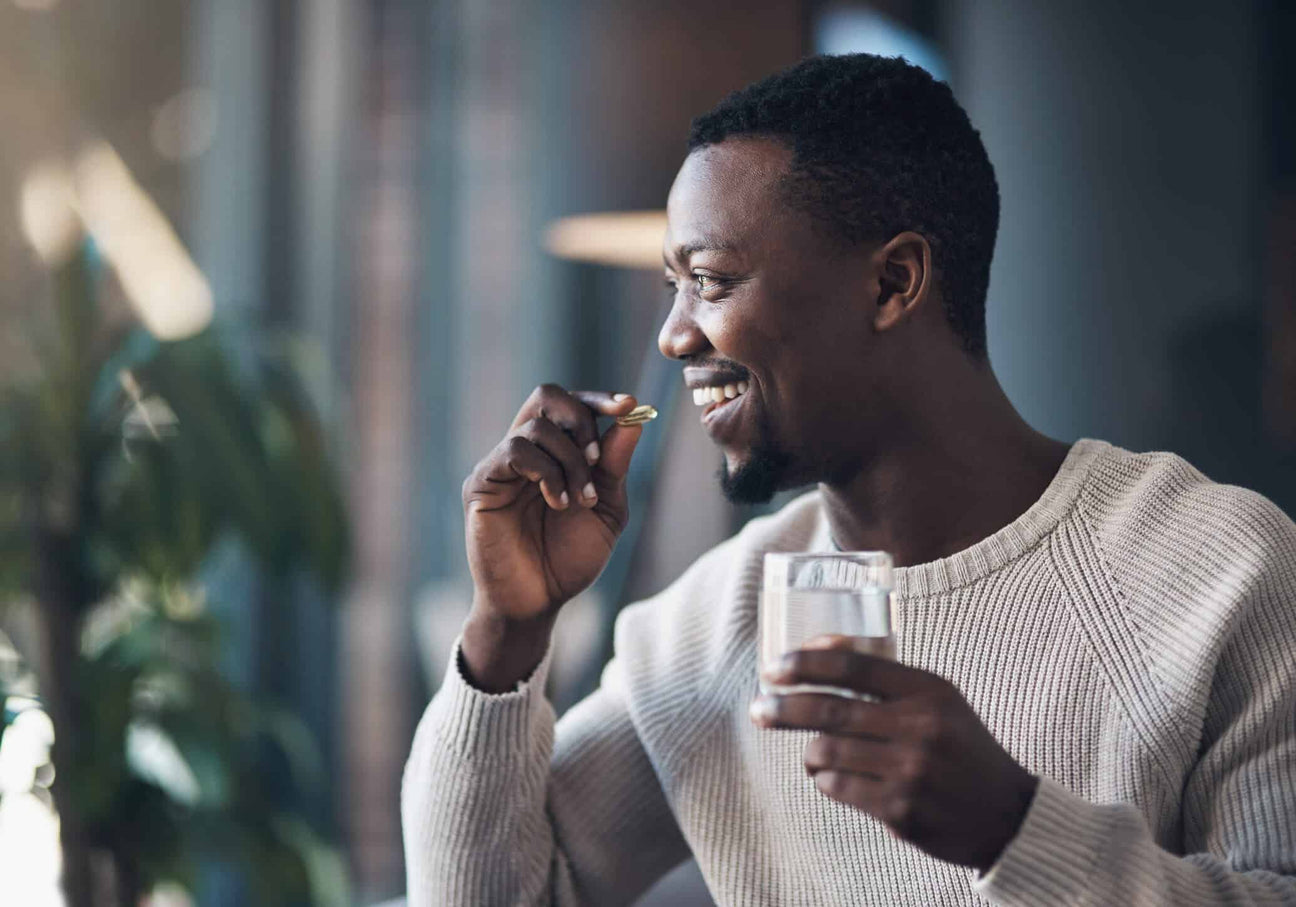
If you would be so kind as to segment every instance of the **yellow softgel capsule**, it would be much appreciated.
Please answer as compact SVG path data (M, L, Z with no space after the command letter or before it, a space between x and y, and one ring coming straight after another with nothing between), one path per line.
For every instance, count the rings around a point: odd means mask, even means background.
M658 411L651 405L644 404L636 407L625 415L616 417L616 423L623 426L641 425L658 417Z

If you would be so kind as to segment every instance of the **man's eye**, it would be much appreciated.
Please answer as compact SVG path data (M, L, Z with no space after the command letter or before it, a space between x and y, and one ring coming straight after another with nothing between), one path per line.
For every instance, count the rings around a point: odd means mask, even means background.
M704 291L717 285L718 281L713 277L701 274L697 274L695 277L700 291Z

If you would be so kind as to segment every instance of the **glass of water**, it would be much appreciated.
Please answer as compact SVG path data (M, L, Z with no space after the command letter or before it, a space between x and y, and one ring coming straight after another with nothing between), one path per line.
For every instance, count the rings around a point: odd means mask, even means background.
M807 554L801 553L765 553L763 587L759 609L761 690L770 693L824 692L860 699L873 698L844 688L809 685L777 685L764 680L763 671L774 666L781 656L796 649L823 645L825 636L849 636L851 646L859 651L894 659L896 654L892 607L892 557L884 551Z

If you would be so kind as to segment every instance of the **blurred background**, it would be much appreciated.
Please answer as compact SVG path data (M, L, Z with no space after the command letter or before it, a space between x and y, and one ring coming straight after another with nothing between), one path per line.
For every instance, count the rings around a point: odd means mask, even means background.
M537 382L632 391L661 409L631 474L634 520L605 576L563 614L550 693L561 711L595 685L619 606L655 591L756 512L724 504L712 478L718 463L654 338L668 305L659 274L660 210L683 153L689 120L732 90L814 51L901 54L949 82L987 142L1004 205L989 300L990 356L1009 395L1033 424L1061 439L1096 436L1133 449L1175 449L1214 478L1258 488L1292 513L1296 498L1296 14L1289 2L1168 2L567 0L0 0L0 676L6 700L0 751L0 901L10 905L374 904L402 896L399 781L415 722L438 684L468 602L459 485ZM709 905L696 870L685 865L648 896L644 904Z

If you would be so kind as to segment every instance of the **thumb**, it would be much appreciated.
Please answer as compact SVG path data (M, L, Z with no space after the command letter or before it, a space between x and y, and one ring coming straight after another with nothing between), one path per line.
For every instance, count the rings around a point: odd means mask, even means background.
M605 432L600 442L601 455L595 470L597 476L617 485L622 483L628 471L632 457L643 431L643 425L624 426L615 423Z

